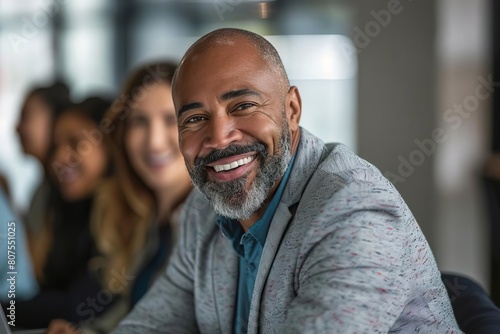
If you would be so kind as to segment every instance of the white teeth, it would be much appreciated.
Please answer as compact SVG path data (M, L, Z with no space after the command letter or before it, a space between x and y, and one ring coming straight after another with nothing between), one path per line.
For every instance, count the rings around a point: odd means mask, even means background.
M240 159L236 161L232 162L228 164L218 165L213 166L216 172L226 171L229 170L234 169L240 166L247 164L253 160L254 158L254 156L250 156L250 157Z

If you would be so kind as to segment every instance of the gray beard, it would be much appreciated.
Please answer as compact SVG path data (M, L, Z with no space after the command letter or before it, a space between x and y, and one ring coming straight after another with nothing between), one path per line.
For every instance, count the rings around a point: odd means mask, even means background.
M287 123L285 118L283 130L280 139L280 146L274 155L269 156L265 148L255 159L260 159L260 165L257 171L256 176L248 191L245 188L247 182L248 176L244 176L234 180L223 182L217 182L208 180L207 173L203 163L203 168L198 167L201 163L190 172L194 184L208 199L216 213L230 219L243 220L250 218L250 216L263 206L273 186L281 179L285 172L291 157L291 146Z

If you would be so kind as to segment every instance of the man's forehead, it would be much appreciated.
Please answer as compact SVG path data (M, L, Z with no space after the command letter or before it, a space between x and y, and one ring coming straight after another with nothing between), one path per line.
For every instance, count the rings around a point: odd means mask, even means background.
M274 72L269 63L264 59L256 46L251 42L243 38L233 38L234 43L225 42L221 43L216 42L195 44L187 53L179 67L178 74L174 81L174 102L177 108L182 104L202 101L207 95L220 97L224 94L235 90L248 89L264 93L274 91L276 83Z
M181 71L184 67L191 66L198 66L205 67L216 70L226 68L230 65L240 65L256 63L261 63L263 59L255 46L247 41L241 40L235 40L233 44L220 44L212 43L208 45L201 45L197 46L186 55L185 59L181 65Z
M213 64L210 66L201 66L193 67L180 75L177 81L176 93L188 93L201 92L202 89L205 90L224 92L232 90L248 88L257 88L264 85L268 90L270 84L275 81L272 76L272 72L266 67L253 64L248 62L231 64L226 61L219 65Z
M219 37L200 40L194 43L186 54L186 58L193 55L201 54L205 52L216 51L224 51L227 49L231 49L235 48L239 49L243 48L248 49L256 49L256 45L248 39L241 36L225 36L223 37Z
M257 56L241 49L233 50L215 49L215 48L191 55L185 59L179 69L175 82L176 85L181 86L194 83L198 85L204 83L220 80L229 80L240 81L249 77L257 76L269 70L267 63Z

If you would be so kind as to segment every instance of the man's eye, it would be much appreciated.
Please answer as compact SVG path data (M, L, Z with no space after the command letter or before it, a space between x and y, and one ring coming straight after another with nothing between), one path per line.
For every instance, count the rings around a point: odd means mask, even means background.
M186 120L186 123L196 123L204 120L206 118L202 116L194 116Z
M252 107L256 105L252 103L245 103L238 105L235 109L235 111L239 111L247 109Z

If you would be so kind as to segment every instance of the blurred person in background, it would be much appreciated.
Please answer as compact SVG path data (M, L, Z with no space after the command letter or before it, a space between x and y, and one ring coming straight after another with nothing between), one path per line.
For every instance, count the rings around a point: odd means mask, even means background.
M50 86L37 88L30 91L25 98L17 128L21 144L25 153L31 155L41 162L44 167L48 156L51 145L54 122L58 114L70 105L69 91L68 87L62 83L56 83Z
M192 189L191 181L178 145L177 121L172 98L171 81L176 68L173 63L157 63L142 67L131 74L124 86L122 93L105 117L110 120L108 128L115 161L116 173L98 191L92 219L95 236L102 260L101 277L104 288L114 293L112 307L102 316L95 319L91 316L78 326L85 333L106 333L113 329L143 295L166 263L171 250L175 242L179 211L184 200ZM51 333L70 331L71 324L62 320L52 321L49 331Z
M49 245L47 243L47 208L52 186L48 173L50 168L48 161L49 150L52 145L54 124L59 114L71 104L69 88L63 83L57 82L50 86L34 88L27 94L22 107L17 129L24 153L32 156L39 161L43 169L42 180L35 192L28 210L24 218L29 244L30 251L36 276L39 282L42 278L42 270Z
M47 212L48 222L47 243L49 247L43 267L43 275L40 281L40 292L33 298L26 301L16 302L16 326L23 328L45 328L53 318L64 318L79 322L84 316L77 312L78 307L89 296L94 296L102 289L92 267L91 259L95 257L97 252L90 230L90 217L94 193L102 179L109 175L112 169L107 148L99 138L99 125L105 112L111 103L100 98L89 98L83 102L65 109L56 120L54 127L53 147L46 161L48 172L57 188L50 192Z
M2 270L0 273L0 301L6 304L13 300L13 296L11 288L14 281L10 280L11 276L7 273L12 271L17 273L15 283L15 301L25 300L33 297L38 291L38 285L34 274L27 243L24 225L20 220L12 208L4 191L0 188L0 248L5 255L0 257L0 267Z
M2 190L5 196L7 196L10 202L10 196L11 198L10 192L10 188L7 180L4 176L0 175L0 190Z

